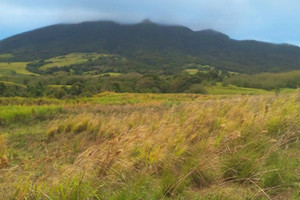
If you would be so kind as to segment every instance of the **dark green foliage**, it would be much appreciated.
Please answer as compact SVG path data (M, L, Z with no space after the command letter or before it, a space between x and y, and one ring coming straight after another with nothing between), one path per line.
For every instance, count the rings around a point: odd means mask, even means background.
M61 99L78 96L84 96L88 97L105 91L110 91L120 93L126 92L133 93L195 93L206 93L205 86L214 84L217 81L223 80L224 77L220 71L211 69L209 72L200 72L194 75L191 75L187 73L179 73L173 76L169 75L146 74L132 73L116 76L71 75L66 72L61 72L51 75L43 76L45 75L37 76L15 75L8 76L8 75L0 77L0 96L14 96L37 97L47 96ZM16 85L6 85L8 81Z
M41 61L34 62L27 64L26 69L31 72L33 73L40 74L44 74L44 75L48 74L52 74L56 72L64 71L66 72L70 72L70 68L66 66L64 67L54 67L56 66L49 68L48 68L45 70L41 70L40 67L42 67L42 66L47 64L51 62L46 62L43 60L39 60Z
M0 82L0 96L12 97L13 96L24 96L26 93L26 88L16 84L17 85L11 84L7 84L3 82Z
M41 73L43 72L39 70L40 67L46 64L47 63L43 60L40 60L40 61L32 63L27 64L26 69L31 72L39 74L40 73Z

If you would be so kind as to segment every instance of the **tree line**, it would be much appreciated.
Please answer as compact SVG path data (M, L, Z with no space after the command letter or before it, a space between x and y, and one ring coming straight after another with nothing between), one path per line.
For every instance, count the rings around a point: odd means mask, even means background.
M185 72L180 73L173 75L141 74L136 72L124 74L119 76L111 76L108 74L105 76L83 75L71 75L66 72L60 72L53 75L43 76L9 75L0 77L0 96L45 97L43 96L58 98L70 98L80 96L91 96L98 93L108 91L123 93L127 92L131 93L206 93L205 87L209 85L213 85L217 82L224 80L225 74L215 69L204 72L199 72L195 75L191 75ZM6 84L9 82L14 84Z

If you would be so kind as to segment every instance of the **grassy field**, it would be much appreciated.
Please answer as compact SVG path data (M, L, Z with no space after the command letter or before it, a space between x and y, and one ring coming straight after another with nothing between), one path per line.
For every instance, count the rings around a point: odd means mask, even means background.
M49 85L49 87L56 88L62 88L63 87L70 88L73 86L69 85Z
M299 157L300 109L300 97L298 91L291 94L267 94L255 96L227 95L163 94L124 94L104 93L92 98L69 100L13 98L0 98L0 199L64 199L68 200L91 199L237 199L299 199L300 161Z
M128 93L119 93L105 92L91 98L81 98L79 101L82 103L88 103L106 105L120 105L135 104L142 103L140 104L155 103L161 103L173 105L174 104L178 104L182 102L188 102L192 101L195 102L209 100L226 98L230 98L231 97L223 96L206 95L194 94L156 94Z
M266 89L287 88L298 88L300 85L300 70L294 70L293 71L283 72L273 73L269 73L247 74L238 74L231 77L226 80L227 83L232 84L243 87L259 88Z
M223 86L222 83L218 83L214 86L211 86L206 88L207 92L211 94L221 95L224 94L230 95L235 94L262 94L271 93L265 90L253 88L238 87L234 85Z
M208 65L190 65L191 66L197 67L199 69L186 69L182 71L189 73L187 74L193 75L197 74L199 72L206 73L211 70L215 68ZM189 66L189 65L185 65L188 66Z
M27 87L24 85L13 82L7 81L0 81L0 83L2 83L6 85L17 86L25 88Z
M35 75L35 74L30 72L26 70L26 67L27 63L25 62L13 62L9 63L5 62L0 62L0 74L10 74L15 73L20 74L31 75Z
M8 59L13 57L13 55L11 54L0 54L0 59Z
M185 69L184 72L186 72L190 74L190 75L194 75L198 73L200 71L197 69Z
M111 73L105 73L98 75L101 76L107 76L105 75L114 76L119 76L123 74L119 73L109 72Z
M177 104L181 102L192 101L194 102L201 101L219 99L235 97L231 95L228 96L224 95L220 96L214 95L187 94L153 94L131 93L123 93L103 92L93 97L87 98L78 98L61 100L48 98L34 98L12 97L8 97L10 98L4 97L0 98L0 105L37 105L35 104L42 105L71 105L76 104L109 105L124 105L133 104L161 103L173 105L171 104ZM56 88L60 86L55 85Z
M236 95L240 94L244 95L246 94L250 95L265 94L272 94L276 93L276 91L274 90L269 91L261 89L252 88L240 87L233 85L231 85L223 86L222 83L218 83L214 86L211 86L206 88L206 89L209 94L222 95ZM295 89L285 88L281 88L278 92L281 93L290 93L295 92Z
M45 62L50 62L50 63L43 66L40 69L44 70L48 68L55 67L60 67L69 66L73 64L78 64L86 62L90 59L96 59L102 56L109 56L105 54L89 53L73 53L64 56L60 56L45 60Z
M37 105L31 106L11 105L9 106L0 106L0 124L2 125L15 122L25 121L31 121L33 117L34 118L38 118L42 119L45 117L47 118L55 113L59 113L55 111L62 111L62 107L60 106L50 106L48 105L38 106Z

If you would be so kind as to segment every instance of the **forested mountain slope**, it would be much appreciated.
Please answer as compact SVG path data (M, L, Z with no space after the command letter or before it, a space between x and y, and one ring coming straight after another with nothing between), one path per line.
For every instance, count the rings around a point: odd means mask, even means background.
M17 35L0 41L0 54L9 53L14 55L11 61L30 61L39 59L43 59L75 52L93 52L115 54L158 68L164 67L170 69L175 66L180 66L188 63L207 64L222 69L245 73L250 73L270 71L287 71L293 69L300 69L300 48L295 46L282 44L280 45L255 41L240 41L234 40L223 34L213 30L194 31L188 28L181 26L160 25L149 22L136 24L126 25L108 21L98 21L96 22L87 22L76 24L66 24L54 25L38 29Z

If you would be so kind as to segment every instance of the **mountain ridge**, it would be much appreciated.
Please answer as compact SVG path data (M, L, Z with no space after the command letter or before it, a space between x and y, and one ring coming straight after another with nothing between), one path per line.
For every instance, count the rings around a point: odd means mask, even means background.
M194 31L184 26L174 25L163 25L154 23L150 21L133 24L122 24L111 21L96 21L92 22L83 22L75 24L60 24L52 25L36 29L13 36L0 41L0 53L10 53L14 55L14 60L25 61L43 59L75 52L93 52L115 54L120 55L150 65L157 65L156 67L172 65L181 65L185 63L190 63L207 64L220 69L249 73L269 71L285 71L295 69L300 69L300 47L293 45L277 44L252 40L236 40L231 38L227 35L212 29L207 29Z

